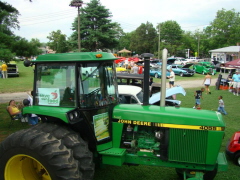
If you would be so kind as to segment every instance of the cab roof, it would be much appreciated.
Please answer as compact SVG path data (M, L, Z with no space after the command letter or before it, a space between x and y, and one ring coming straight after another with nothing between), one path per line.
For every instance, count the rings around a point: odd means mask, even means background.
M39 55L35 61L34 62L56 62L77 61L99 61L114 60L118 59L111 53L101 52L78 52L76 53L65 53L49 54Z

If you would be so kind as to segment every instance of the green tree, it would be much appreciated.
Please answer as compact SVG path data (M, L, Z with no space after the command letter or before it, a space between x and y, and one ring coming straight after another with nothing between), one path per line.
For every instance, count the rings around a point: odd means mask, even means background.
M103 50L108 48L111 49L115 47L117 47L119 38L121 35L119 31L120 27L118 23L111 22L111 16L112 16L108 9L101 5L99 0L91 0L89 4L88 2L85 8L81 8L81 14L80 16L81 22L80 24L81 44L84 49L88 51L96 51L97 49L101 49ZM72 30L74 31L70 38L71 41L70 43L77 49L77 40L78 21L77 17L76 17L73 24L72 25ZM76 43L71 42L74 41L76 42Z
M18 29L19 27L19 23L17 19L20 14L19 13L17 9L13 7L9 4L5 2L1 2L0 0L0 31L4 33L9 35L13 35L11 28L14 29Z
M181 46L181 41L183 32L179 24L175 21L170 20L162 23L160 23L161 41L162 42L164 42L162 46L163 48L163 46L168 49L168 52L173 55L175 55L177 51L177 48L180 44ZM157 29L159 29L159 25L158 24Z
M120 50L124 48L129 49L130 49L131 37L133 33L123 33L119 40L118 50L119 49Z
M138 54L147 53L153 53L157 50L157 46L158 38L156 29L154 28L152 23L147 22L146 24L142 23L134 32L132 32L131 38L130 49Z
M18 56L23 56L27 58L33 56L35 56L41 54L41 50L38 48L42 45L41 44L38 39L32 39L30 42L24 38L18 37L14 38L16 39L15 43L13 43L12 47L12 51Z
M12 45L14 42L14 35L11 29L15 29L19 28L18 22L17 18L19 14L18 10L13 7L9 4L5 2L1 2L0 0L0 59L6 61L4 62L9 62L15 55L12 51L11 49Z
M63 53L68 52L68 44L66 39L66 35L62 34L61 30L56 30L58 31L53 31L46 37L50 40L49 41L47 44L50 48L58 53Z
M216 17L210 24L211 25L207 27L205 31L206 36L209 38L210 42L210 48L213 49L230 46L236 45L240 40L240 13L235 11L235 9L229 10L228 10L223 9L218 11Z

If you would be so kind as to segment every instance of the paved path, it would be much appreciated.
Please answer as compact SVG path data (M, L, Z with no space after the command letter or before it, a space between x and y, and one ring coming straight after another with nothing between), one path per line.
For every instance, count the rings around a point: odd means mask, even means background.
M15 93L6 93L0 94L0 103L4 103L8 102L13 99L17 102L22 102L22 100L27 98L28 96L27 92L17 92ZM186 88L203 87L202 82L203 84L203 80L195 80L193 81L177 81L176 80L175 85L180 85L184 88ZM217 77L215 78L216 77L212 78L212 82L211 85L214 86L215 86L216 80L217 82ZM170 86L168 84L168 80L167 83L166 87Z

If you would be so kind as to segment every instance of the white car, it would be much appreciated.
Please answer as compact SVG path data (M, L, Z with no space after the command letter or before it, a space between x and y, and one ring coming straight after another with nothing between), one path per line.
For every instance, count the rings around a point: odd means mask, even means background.
M143 91L141 87L134 86L130 85L118 85L118 87L120 102L122 104L142 104L143 102ZM172 99L172 96L177 94L181 94L185 96L186 94L185 90L180 86L175 86L175 87L167 89L166 92L166 97L165 101L166 101L165 105L168 106L179 106L181 103L181 101ZM156 105L160 105L160 100L161 92L160 92L153 94L149 99L149 104Z
M188 62L185 58L181 57L176 57L176 59L174 63L175 64L182 65L186 65Z

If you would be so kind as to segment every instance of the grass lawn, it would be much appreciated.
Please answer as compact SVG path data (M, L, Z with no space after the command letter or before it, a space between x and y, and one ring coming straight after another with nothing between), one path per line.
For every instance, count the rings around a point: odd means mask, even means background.
M125 165L120 167L106 166L102 169L97 169L96 171L94 180L126 180L124 179L133 180L155 180L159 179L164 180L177 180L178 178L174 168L169 168L164 167L146 166L143 165L139 166L129 166ZM216 111L218 106L218 96L222 95L225 103L225 109L229 115L223 116L226 123L225 137L222 142L221 151L225 151L225 147L228 140L232 135L236 131L240 129L240 119L239 121L240 113L239 108L240 96L238 97L233 95L229 92L225 90L215 90L214 86L211 87L212 95L203 95L204 100L201 100L201 108L209 110ZM7 92L28 91L32 89L33 72L31 67L25 68L21 62L18 63L20 77L5 79L0 79L0 81L5 81L4 86L0 86L0 93ZM8 128L10 120L6 111L7 103L3 104L0 104L0 141L10 134L23 128L28 128L28 125L22 127L19 121L16 121L10 129ZM214 180L240 180L240 169L229 160L229 166L228 171L224 172L219 172ZM195 101L193 95L196 89L190 88L185 89L187 93L186 96L178 95L177 99L182 101L182 107L193 108ZM194 77L182 77L176 76L176 80L203 79L203 75L196 74ZM195 111L201 111L200 109Z
M0 79L0 93L5 93L22 92L31 91L33 88L33 76L34 76L32 67L26 67L23 65L23 61L20 61L16 63L19 71L19 77L10 77L7 79Z

